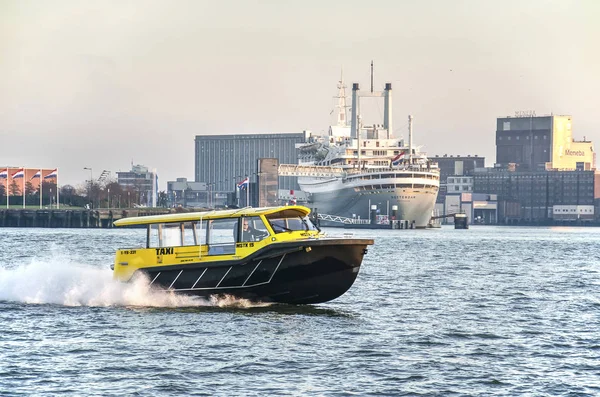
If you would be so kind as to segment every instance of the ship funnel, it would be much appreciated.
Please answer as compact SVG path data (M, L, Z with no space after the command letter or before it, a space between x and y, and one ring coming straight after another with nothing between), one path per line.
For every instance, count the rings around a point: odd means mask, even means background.
M357 117L359 113L358 93L359 89L359 83L353 83L352 92L352 99L351 118L352 116L351 123L351 137L357 140L358 136L357 129L358 131L358 121Z
M392 84L387 82L385 86L384 97L385 104L384 115L384 126L387 130L387 139L391 139L390 138L393 132L392 131Z

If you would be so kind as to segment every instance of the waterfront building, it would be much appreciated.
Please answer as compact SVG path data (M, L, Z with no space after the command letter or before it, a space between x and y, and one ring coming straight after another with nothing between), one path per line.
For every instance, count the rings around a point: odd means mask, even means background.
M211 207L213 197L210 197L209 191L206 183L202 182L193 182L183 178L177 178L176 181L167 181L167 199L170 207L182 207L205 208Z
M444 154L442 157L438 155L431 157L432 162L437 162L440 172L440 189L436 201L437 204L444 204L446 194L472 191L472 188L466 188L465 185L472 184L472 177L476 168L483 168L485 165L485 157L481 157L477 155L458 156ZM444 205L435 207L437 208L443 208ZM447 186L449 182L451 186ZM450 181L447 179L451 177Z
M238 134L232 135L196 135L195 140L195 182L203 182L207 184L210 190L221 196L237 191L237 183L241 182L247 175L249 179L250 203L257 203L258 199L257 184L259 175L258 160L262 158L278 159L279 164L297 164L297 155L296 144L306 142L307 132L297 133ZM279 177L278 184L279 188L289 190L298 190L297 177ZM237 198L243 206L246 195L242 192Z
M473 180L473 192L497 195L499 203L498 220L502 222L521 221L546 221L554 218L555 213L563 214L566 206L585 206L585 215L590 215L589 209L597 205L600 194L600 173L595 170L584 170L562 171L558 170L538 171L511 171L506 168L490 168L476 169ZM592 215L597 212L593 210Z
M572 117L567 115L536 116L534 112L524 113L518 111L515 117L497 118L496 137L496 162L493 168L475 167L473 174L473 192L497 196L498 202L498 221L508 223L524 221L529 222L544 222L560 220L594 220L595 209L600 197L600 176L595 170L595 156L593 143L587 140L575 141L572 134Z
M437 162L440 172L440 182L445 184L448 176L472 176L476 168L481 168L485 167L485 157L481 157L477 155L471 156L472 155L462 156L444 155L442 156L436 155L430 158L432 161Z
M473 191L473 176L452 176L447 178L446 184L447 188L447 194L451 194L468 193Z
M516 117L497 118L496 139L496 162L499 167L513 166L520 171L535 171L547 169L566 170L573 170L577 169L590 170L595 168L595 156L592 142L585 139L581 141L574 141L572 133L572 117L568 115L535 116L534 112L526 114L517 113Z
M117 182L124 190L128 192L128 205L133 205L135 204L150 207L156 207L158 195L158 176L156 170L151 170L147 167L142 165L132 165L131 171L121 172L123 171L116 172L117 176Z

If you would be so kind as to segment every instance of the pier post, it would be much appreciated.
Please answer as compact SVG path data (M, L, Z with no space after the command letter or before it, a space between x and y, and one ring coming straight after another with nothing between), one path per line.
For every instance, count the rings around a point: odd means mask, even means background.
M376 224L376 223L377 205L371 205L370 212L370 223L372 224Z

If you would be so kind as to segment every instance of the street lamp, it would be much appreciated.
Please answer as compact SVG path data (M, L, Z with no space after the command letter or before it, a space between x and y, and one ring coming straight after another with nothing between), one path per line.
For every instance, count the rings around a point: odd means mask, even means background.
M92 204L92 209L93 207L93 203L91 197L92 193L93 175L92 168L90 167L86 167L82 168L85 170L89 170L90 172L90 186L88 194L88 199Z

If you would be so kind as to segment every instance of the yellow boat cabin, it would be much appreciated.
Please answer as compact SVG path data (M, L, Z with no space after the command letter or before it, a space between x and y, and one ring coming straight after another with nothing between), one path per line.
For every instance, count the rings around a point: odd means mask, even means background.
M116 221L115 226L146 227L146 246L118 249L113 266L115 279L128 282L135 274L141 274L148 278L150 284L159 288L182 293L204 296L215 294L227 294L256 300L292 303L315 303L332 299L342 294L351 286L358 272L367 245L372 244L373 240L339 239L330 239L313 224L309 217L310 210L302 206L285 206L279 207L233 209L127 218ZM316 289L305 283L316 283ZM341 280L334 280L336 272Z

